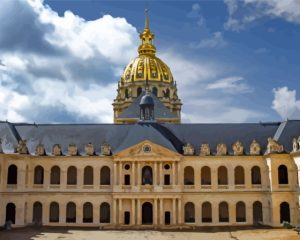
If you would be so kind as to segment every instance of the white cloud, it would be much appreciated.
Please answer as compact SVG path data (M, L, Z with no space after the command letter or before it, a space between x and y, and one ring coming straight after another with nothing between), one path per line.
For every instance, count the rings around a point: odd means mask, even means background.
M197 25L201 27L202 26L204 26L206 21L205 19L201 13L201 7L198 3L194 3L192 6L192 10L189 12L187 16L190 18L195 19L196 19L196 21Z
M250 86L247 85L247 83L245 83L244 78L239 76L233 76L231 77L223 78L207 85L206 89L211 90L221 90L226 91L230 93L243 93L250 92L252 91Z
M296 100L296 90L289 90L287 86L275 89L273 89L274 97L274 99L272 104L272 108L284 119L292 118L299 118L300 116L300 100Z
M214 32L212 37L210 38L202 39L199 43L195 44L191 44L191 47L194 48L209 48L222 47L227 45L227 42L224 40L222 32Z

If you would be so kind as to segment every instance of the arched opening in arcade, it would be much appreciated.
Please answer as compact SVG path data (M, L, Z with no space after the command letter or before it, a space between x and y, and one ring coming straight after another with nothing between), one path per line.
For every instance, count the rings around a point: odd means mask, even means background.
M8 203L6 206L6 217L5 222L12 222L10 223L15 224L16 208L15 204L13 203Z
M40 202L35 202L33 205L33 217L32 222L37 225L41 225L42 223L42 216L43 212L42 205Z
M100 206L100 223L110 223L110 206L107 202L103 202Z
M143 202L142 209L142 224L153 224L153 208L151 203L149 202L145 202L144 204Z
M290 222L290 208L289 203L285 202L282 202L280 205L280 223L284 222L282 221Z
M253 224L256 225L261 224L263 221L263 214L262 203L259 201L257 201L253 203Z

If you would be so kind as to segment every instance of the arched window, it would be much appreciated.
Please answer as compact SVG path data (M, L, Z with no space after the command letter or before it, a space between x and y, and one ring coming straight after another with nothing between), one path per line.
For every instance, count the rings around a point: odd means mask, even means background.
M75 223L76 221L76 204L72 202L69 202L67 205L66 218L66 222L69 223Z
M50 185L51 184L60 184L60 168L57 166L53 166L51 169Z
M50 207L49 218L49 222L59 222L59 204L56 202L51 202Z
M157 96L158 90L156 87L153 87L152 92L155 96Z
M137 89L137 97L140 96L141 92L142 94L142 89L143 88L139 87Z
M278 183L281 184L288 184L288 170L286 166L284 165L280 165L278 168Z
M239 201L236 205L236 222L246 222L246 210L245 203L241 201Z
M83 223L92 223L93 221L93 205L89 202L88 202L84 204L83 207Z
M33 217L32 221L34 224L41 225L42 223L42 215L43 211L42 208L42 204L39 202L35 202L33 206Z
M76 185L77 183L77 171L76 167L72 166L68 168L67 173L67 184L70 185Z
M194 185L194 169L190 166L188 166L184 168L184 185Z
M150 184L151 185L153 184L152 173L152 168L150 166L146 166L142 168L142 185Z
M263 216L262 203L259 201L257 201L253 203L253 224L256 225L261 224L263 221Z
M202 222L204 223L208 223L212 222L212 207L210 202L204 202L202 205Z
M285 202L282 202L280 205L280 223L284 222L282 221L290 222L290 208L289 203Z
M209 167L207 166L205 166L201 168L201 185L211 185L211 171Z
M88 166L84 168L84 185L93 185L93 168L90 166Z
M261 175L260 168L258 166L254 166L253 168L252 166L251 173L251 180L252 184L261 184Z
M235 184L238 185L243 185L245 184L244 169L243 167L239 166L237 166L234 171L235 180Z
M103 202L100 206L100 223L110 223L110 206L107 202Z
M110 172L110 168L106 166L103 166L100 171L100 185L110 185L110 176L111 178L110 174L111 176Z
M7 184L17 184L17 166L13 164L14 165L10 165L8 169L7 182Z
M10 222L14 224L15 224L16 208L15 204L13 203L8 203L6 206L6 217L5 222Z
M229 216L228 203L226 202L221 202L219 205L219 222L229 222Z
M218 168L218 184L221 185L228 185L228 177L227 168L223 166L222 166Z
M195 221L195 208L194 203L190 202L189 202L185 204L184 211L185 223L194 223Z
M125 90L125 98L129 98L129 93L127 87Z
M37 166L36 168L35 166L34 173L34 184L43 184L44 180L44 171L43 167L39 166Z

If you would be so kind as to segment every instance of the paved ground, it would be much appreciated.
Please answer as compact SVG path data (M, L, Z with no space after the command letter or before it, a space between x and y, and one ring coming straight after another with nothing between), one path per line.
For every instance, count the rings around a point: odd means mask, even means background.
M42 228L40 229L26 228L16 229L9 231L0 231L0 240L102 240L168 240L224 240L300 240L300 235L297 235L295 231L283 229L249 229L243 230L221 229L220 231L216 231L216 229L210 229L206 230L200 229L198 230L185 232L181 231L153 231L147 230L135 231L131 230L123 231L100 230L94 229L78 229L56 228Z

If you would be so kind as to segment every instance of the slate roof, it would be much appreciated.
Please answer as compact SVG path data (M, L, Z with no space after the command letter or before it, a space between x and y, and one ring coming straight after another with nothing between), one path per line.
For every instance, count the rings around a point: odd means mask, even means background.
M34 154L36 145L40 143L44 144L47 154L51 155L52 146L55 144L61 144L63 154L67 154L67 149L69 144L74 143L78 148L80 155L85 155L84 148L86 144L91 143L95 145L96 154L99 154L101 144L105 142L109 144L112 148L112 153L115 154L144 140L148 140L171 150L175 152L182 153L182 148L184 144L189 143L194 144L197 156L199 153L199 148L202 143L208 143L213 154L215 154L217 143L226 143L230 155L232 154L231 145L238 140L241 141L245 148L247 155L249 152L249 147L253 139L260 143L264 154L266 150L268 137L274 137L279 143L284 145L284 149L288 152L292 151L292 138L300 136L300 120L290 120L285 122L265 123L206 124L170 124L148 123L124 124L34 124L0 122L0 137L2 140L3 151L6 153L12 153L16 147L19 140L22 139L27 140L27 144L30 154Z
M132 118L139 119L140 115L140 106L139 106L141 99L146 93L143 91L132 103L129 107L124 110L118 118L124 119L128 118ZM154 112L155 118L177 118L177 116L166 107L161 102L154 94L150 92L149 95L153 98L155 107L154 108Z

